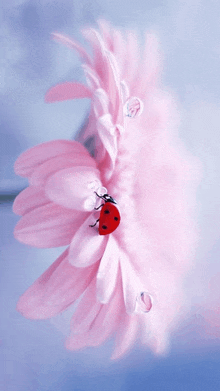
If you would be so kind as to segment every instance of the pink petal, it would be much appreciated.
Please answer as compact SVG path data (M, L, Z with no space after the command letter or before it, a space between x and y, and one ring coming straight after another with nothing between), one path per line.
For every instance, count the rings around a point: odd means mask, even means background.
M90 155L76 153L72 155L61 155L46 161L37 167L29 179L29 183L34 186L44 186L48 178L52 175L58 171L68 168L78 166L96 167L96 163L94 159Z
M90 326L89 331L85 334L87 338L87 342L89 346L97 346L103 343L114 331L118 329L120 322L122 312L123 304L122 298L119 289L117 289L114 294L110 301L107 305L103 305Z
M88 215L77 211L72 211L50 202L47 204L34 209L23 216L16 226L14 233L16 239L23 243L40 248L55 247L68 245L76 232Z
M14 203L13 204L13 212L21 216L31 211L31 210L47 204L51 202L50 201L45 195L45 194L44 190L31 186L32 187L28 187L19 193L19 194L15 199Z
M113 51L113 44L112 35L114 31L114 30L112 31L110 24L104 20L98 20L98 25L103 37L103 41L104 40L108 50L111 51Z
M137 273L130 261L129 257L125 254L125 252L121 250L120 255L120 262L122 278L123 291L125 304L127 313L132 314L135 310L137 297L138 297L140 293L144 291L143 286L140 280L137 275Z
M71 99L90 98L91 96L91 91L85 86L79 83L75 82L66 82L57 85L53 87L48 90L45 96L45 102L50 103L58 101L70 100Z
M52 317L64 310L71 304L78 299L95 276L97 269L97 265L93 265L89 268L79 269L71 266L68 260L68 248L34 283L21 297L17 305L17 309L24 316L31 319L44 319Z
M117 147L117 131L115 127L112 122L111 116L110 114L106 114L98 119L97 124L97 130L104 147L108 153L110 160L104 167L102 167L106 172L106 180L109 180L111 176L114 169L118 150Z
M45 192L49 199L62 206L78 210L85 211L85 203L88 197L94 196L94 192L97 188L101 186L99 170L91 167L79 166L65 169L59 171L49 178L45 186ZM92 205L92 210L94 207ZM94 200L95 203L95 197Z
M112 53L108 51L102 38L96 30L93 29L83 30L84 35L93 47L95 60L94 59L95 65L95 69L97 74L103 83L103 87L109 96L112 104L112 108L111 112L114 116L115 119L117 116L119 105L119 91L120 87L119 80L119 70L118 72L116 61L114 61Z
M127 84L123 79L121 82L121 94L123 102L125 102L129 99L130 93L129 88Z
M95 219L94 215L90 215L84 222L78 230L72 240L70 245L69 258L69 262L73 265L77 267L81 267L83 268L88 266L98 261L102 258L104 252L110 235L99 235L97 227L90 227L90 225L94 223Z
M124 77L125 69L127 68L128 64L127 60L126 43L121 31L114 29L113 34L113 52L118 63L120 71L120 79L121 81Z
M108 305L102 305L95 300L96 293L95 286L92 282L91 287L87 290L72 319L71 326L71 334L67 341L66 347L70 349L76 350L86 346L97 346L104 342L118 327L121 315L121 309L123 304L121 300L120 290L117 289Z
M82 67L84 70L88 85L89 85L91 91L93 91L99 88L100 88L100 82L98 76L93 68L92 68L88 65L87 64L83 64Z
M114 351L111 357L111 359L118 359L122 357L134 343L136 339L138 331L138 315L135 315L131 316L125 315L125 316L122 322L121 321L121 326L117 333L115 345L116 346Z
M106 79L107 71L107 59L105 53L105 51L104 42L99 34L95 29L90 28L88 29L83 30L83 34L87 40L88 40L91 45L93 49L94 55L94 59L95 67L94 65L95 70L102 82Z
M52 38L58 42L59 42L72 49L77 50L79 54L82 58L84 60L88 63L92 63L92 61L90 57L83 47L82 47L76 42L71 38L68 37L68 36L58 33L53 33L52 36Z
M99 88L94 92L93 99L94 110L96 118L98 118L106 114L108 114L109 110L109 99L106 93L103 89Z
M111 334L118 330L122 322L123 310L123 303L122 298L120 293L120 289L117 289L108 305L102 305L101 309L97 314L90 326L88 332L84 333L84 335L86 338L88 346L97 346L103 343L106 339L110 337Z
M59 140L52 141L46 142L31 148L26 151L19 156L15 163L14 169L16 174L25 177L27 177L31 175L36 167L48 160L55 157L62 155L66 156L69 154L72 156L77 153L86 156L90 155L89 154L85 147L77 141Z
M110 235L106 248L101 260L97 275L97 297L100 302L104 304L108 303L109 300L115 288L117 278L119 262L119 250L118 245L113 235Z
M85 332L88 331L91 324L94 319L99 312L102 306L103 305L95 300L96 294L95 295L96 291L95 278L91 283L89 287L87 289L76 310L71 320L71 325L72 333L75 334L80 334ZM84 269L79 269L82 270Z
M114 123L118 122L117 118L121 118L120 112L122 112L121 100L120 93L121 88L120 85L120 72L115 56L110 52L108 52L109 72L108 84L106 89L110 97L110 99L112 106L111 110L113 121Z

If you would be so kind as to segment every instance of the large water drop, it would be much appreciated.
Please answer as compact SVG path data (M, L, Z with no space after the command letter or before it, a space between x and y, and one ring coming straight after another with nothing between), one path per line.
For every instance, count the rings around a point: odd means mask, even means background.
M141 292L139 296L137 298L138 305L140 310L145 313L149 312L151 310L152 306L152 300L150 295L146 292Z
M126 103L124 107L124 111L125 115L131 118L134 118L138 116L142 113L143 109L143 103L140 99L136 97L131 97Z

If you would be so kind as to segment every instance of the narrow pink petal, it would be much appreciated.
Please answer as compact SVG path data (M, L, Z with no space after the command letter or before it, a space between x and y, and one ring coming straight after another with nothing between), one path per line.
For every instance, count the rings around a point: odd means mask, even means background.
M90 267L83 269L72 267L68 261L68 248L27 290L20 298L17 305L17 309L24 316L31 319L44 319L52 317L63 311L76 300L77 300L87 287L95 276L97 269L97 265L93 265Z
M88 65L87 64L83 64L82 67L84 70L87 81L88 84L92 92L93 91L97 89L100 88L100 82L98 76L93 68L92 68Z
M75 266L84 268L98 261L102 258L104 252L110 235L99 235L97 227L90 227L90 225L94 223L96 219L93 214L87 218L78 230L74 236L70 245L69 258L70 263Z
M96 293L95 286L92 281L91 285L86 292L77 309L72 319L71 329L71 334L67 341L67 348L75 350L88 346L97 346L104 342L117 328L120 324L121 312L121 308L123 308L123 304L120 292L120 289L117 289L113 296L111 301L106 305L101 304L95 300Z
M85 147L77 141L61 140L55 140L53 141L46 142L31 148L26 151L19 156L15 163L14 169L16 174L25 177L29 177L37 166L54 157L62 155L69 155L67 154L73 155L77 153L82 154L88 156L89 154Z
M107 55L108 57L109 68L108 83L106 89L110 97L111 104L112 106L111 110L113 121L114 123L118 122L116 118L121 118L120 112L122 112L121 99L120 93L121 89L120 82L120 72L115 56L110 52L109 51Z
M47 204L48 203L50 203L50 201L45 195L45 194L44 190L33 186L29 187L28 187L19 193L19 194L15 199L14 203L13 204L13 212L21 216L31 211L31 210Z
M101 260L97 275L97 297L100 302L104 304L108 303L109 300L115 288L117 278L119 262L119 250L118 245L113 235L110 235L105 251Z
M137 273L132 264L129 258L122 249L120 252L120 262L122 278L123 291L126 310L128 314L132 314L135 310L137 297L141 294L140 293L144 291L143 286L140 280L137 275Z
M111 357L113 360L121 358L128 350L132 346L135 341L137 336L139 323L138 320L138 315L135 315L131 316L125 315L125 316L117 333L115 345L116 346L114 351Z
M94 93L93 101L95 116L96 114L96 118L98 118L104 115L109 113L109 99L106 93L103 89L99 88Z
M90 327L89 331L86 336L88 342L87 342L89 346L97 346L105 342L106 339L110 337L111 334L117 330L120 324L122 312L124 308L123 301L120 290L117 288L108 304L102 305L101 309L92 323Z
M88 40L91 45L93 49L94 55L94 67L97 74L102 82L103 83L106 79L107 73L107 59L105 53L105 47L104 42L101 37L100 34L94 29L91 28L83 30L83 34L87 40Z
M101 309L102 308L102 304L97 301L96 300L96 291L95 278L91 283L89 287L87 289L76 310L71 320L71 325L72 333L74 334L78 334L84 333L89 330L91 324ZM82 270L84 269L79 269Z
M113 52L117 60L120 72L120 79L122 80L124 77L125 71L128 65L127 58L126 46L127 46L126 42L121 32L121 31L114 29L113 34Z
M64 169L79 166L96 167L96 163L94 159L89 155L85 154L76 153L72 155L61 155L46 161L37 167L32 174L29 179L29 183L34 186L44 186L48 178L57 172Z
M102 34L103 39L106 44L107 48L109 51L113 51L113 45L112 34L114 33L114 29L113 32L110 25L107 21L103 20L98 20L98 25L100 30Z
M72 49L77 50L82 59L86 61L87 63L91 64L92 62L91 58L90 57L83 47L82 47L76 42L71 38L63 34L57 33L53 33L52 36L53 39L62 44Z
M119 106L119 92L120 88L119 79L119 70L118 72L116 61L113 60L113 54L109 51L108 51L102 38L96 30L93 29L83 30L84 35L93 47L95 60L94 59L95 65L95 69L97 74L101 80L103 85L104 90L106 91L110 98L112 105L112 114L116 120Z
M57 85L49 89L45 95L45 102L50 103L58 101L62 101L67 100L85 98L90 98L91 96L91 91L85 86L79 83L75 82L66 82Z
M129 99L130 93L128 85L125 81L126 80L122 80L121 83L121 92L122 100L124 103Z
M77 211L72 211L50 202L47 204L34 209L23 216L16 226L14 233L16 239L23 243L33 246L41 248L65 246L70 243L72 238L88 215Z
M109 160L105 162L105 166L101 168L105 169L106 173L106 180L110 179L111 176L114 169L118 150L117 145L117 131L112 122L112 120L110 114L106 114L98 119L97 124L97 130L104 147L108 153L110 159Z
M101 187L100 176L99 170L92 167L78 166L61 170L56 173L49 178L45 186L45 191L49 199L62 206L78 210L85 211L85 203L88 197L94 196L94 191L99 187ZM92 209L95 207L93 205Z

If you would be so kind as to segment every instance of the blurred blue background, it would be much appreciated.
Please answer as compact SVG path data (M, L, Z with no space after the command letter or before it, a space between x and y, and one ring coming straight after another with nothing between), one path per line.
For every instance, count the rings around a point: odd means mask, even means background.
M195 311L207 299L209 279L219 271L220 241L220 143L219 139L220 119L219 76L220 62L220 4L218 0L75 0L12 0L1 3L0 14L0 100L0 206L1 220L0 233L1 255L1 304L0 345L1 356L0 379L0 391L34 391L141 390L185 390L220 390L220 351L219 340L205 335L202 318ZM64 336L50 322L26 320L15 311L16 302L25 289L47 268L62 251L62 249L39 250L26 247L13 239L13 229L18 219L11 211L13 197L27 184L25 180L16 176L13 171L13 165L18 155L26 149L39 143L57 138L73 138L83 124L89 109L89 102L85 100L74 101L48 105L44 103L44 95L48 88L59 82L72 79L83 80L79 59L74 52L51 41L50 33L56 31L66 33L82 41L79 29L87 25L95 25L95 21L101 17L121 28L134 28L141 34L146 30L155 32L160 41L164 59L163 84L177 99L181 119L180 134L189 151L201 160L203 167L203 178L198 190L196 217L200 227L201 240L197 250L194 269L189 275L185 284L192 310L185 322L171 338L171 351L168 357L156 358L149 351L137 346L123 359L116 363L109 361L112 341L97 349L90 349L77 353L67 352L63 346Z

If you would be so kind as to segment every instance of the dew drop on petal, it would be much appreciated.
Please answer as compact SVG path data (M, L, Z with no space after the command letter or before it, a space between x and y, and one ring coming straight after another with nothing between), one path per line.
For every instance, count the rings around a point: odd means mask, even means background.
M88 188L95 191L100 185L100 181L97 180L93 180L95 181L92 181L88 183Z
M85 211L91 211L95 208L96 202L96 198L95 196L91 196L87 198L84 202L83 207Z
M151 296L146 292L141 292L139 296L137 298L138 305L142 312L146 313L150 311L152 307L152 303Z
M136 97L133 97L129 99L124 106L124 114L129 117L132 118L134 118L138 116L142 113L143 109L143 103L140 99Z
M97 194L99 194L100 196L104 196L102 195L107 194L107 189L104 187L102 186L96 189Z

